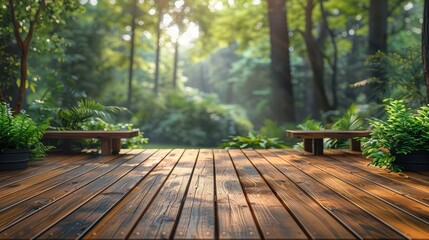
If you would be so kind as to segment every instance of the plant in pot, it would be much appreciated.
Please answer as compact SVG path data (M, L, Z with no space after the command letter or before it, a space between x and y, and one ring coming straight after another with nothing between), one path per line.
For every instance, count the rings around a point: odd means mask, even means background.
M9 106L5 103L1 103L0 106L0 170L8 170L26 168L29 160L44 156L45 152L52 147L44 146L41 140L42 137L49 125L47 121L37 125L30 117L23 112L17 115L13 115Z
M367 157L372 159L372 165L380 167L384 167L390 171L429 171L429 105L420 107L416 112L412 109L407 107L402 100L385 99L386 120L374 118L369 119L372 132L370 137L363 139L363 152Z

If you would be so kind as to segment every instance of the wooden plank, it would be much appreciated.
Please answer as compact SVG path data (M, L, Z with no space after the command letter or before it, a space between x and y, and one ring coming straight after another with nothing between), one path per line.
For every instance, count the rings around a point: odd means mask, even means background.
M45 139L68 139L91 138L111 138L109 139L116 138L131 138L136 136L139 134L139 130L121 130L117 131L91 130L87 130L81 131L77 130L73 130L71 131L46 131L43 137Z
M215 184L217 204L218 228L218 235L219 239L259 239L260 237L259 231L251 213L249 204L247 202L239 180L227 151L225 150L214 150L215 170Z
M392 179L385 175L378 174L371 172L372 168L367 167L363 169L349 163L354 160L348 155L336 155L334 156L329 156L329 158L325 158L324 161L339 169L365 179L373 184L376 184L390 190L414 200L425 204L429 206L429 191L423 191L409 184L406 184L403 182L396 181Z
M175 233L174 239L215 239L215 223L216 221L215 216L214 181L214 162L212 150L204 149L200 150L190 186L185 201Z
M174 234L173 229L178 220L181 211L183 200L189 187L190 181L198 154L198 150L194 150L186 150L168 178L166 183L135 227L129 237L129 239L147 239L162 238L160 239L171 238Z
M398 182L405 184L414 188L420 189L424 191L429 192L429 182L426 182L425 180L418 177L409 172L403 173L397 173L389 172L381 168L369 165L370 160L364 158L358 155L354 154L347 154L348 164L352 165L364 170L369 170L377 174Z
M365 210L390 226L400 233L410 238L427 238L429 235L429 225L414 216L408 214L370 194L349 184L306 162L305 158L295 155L290 163L297 167L302 171L311 176L318 181L322 183ZM289 159L284 151L276 151L277 155L284 159Z
M70 171L64 173L60 175L53 177L46 181L40 182L22 189L7 196L0 198L0 212L6 210L4 209L10 208L26 200L36 196L45 192L55 187L65 183L74 179L96 168L99 164L88 164L80 166L75 166L76 168Z
M176 149L172 151L167 149L159 150L159 154L155 154L152 158L157 161L160 162L152 172L145 178L120 202L113 208L82 237L85 239L124 239L129 235L135 225L147 209L164 184L166 180L182 155L184 151L183 149Z
M372 131L360 130L287 130L286 133L287 137L294 138L330 138L345 139L359 137L369 137L371 132Z
M51 226L68 215L107 188L133 169L137 165L141 163L142 159L136 158L132 158L125 164L116 167L112 170L104 175L100 176L94 181L70 194L67 198L63 198L54 202L42 209L8 227L0 232L0 237L6 239L29 238L33 238L38 236Z
M26 200L11 208L0 211L0 231L15 223L40 210L54 202L59 200L67 196L97 179L104 174L105 174L122 164L133 156L128 155L123 157L117 157L114 161L108 162L110 163L101 165L90 172L84 174L77 178L70 180L51 189L43 193L43 195L39 195Z
M49 179L54 177L65 173L74 169L78 167L77 165L64 165L60 167L52 170L43 174L40 174L20 181L2 188L0 188L0 199L8 195L13 194L18 191L23 189L26 188L30 187L36 184L41 182L48 181Z
M246 150L244 152L263 177L273 191L275 191L278 197L294 216L295 218L304 229L309 237L313 239L355 239L356 237L340 222L335 218L308 195L277 169L264 159L257 155L253 154L254 152Z
M38 238L45 239L69 239L81 236L90 229L93 224L98 221L144 178L160 161L155 161L147 160L156 150L152 149L144 152L143 154L136 156L142 163L112 185L80 207L75 211L61 220L41 234Z
M293 217L282 204L264 180L241 150L229 150L230 154L247 198L254 215L261 230L264 239L302 239L307 238L307 236L296 222Z
M361 239L403 239L404 237L378 219L352 203L324 185L315 180L292 165L287 161L285 161L268 150L257 150L268 161L321 205L325 210L329 212L347 226ZM284 158L293 158L293 155L284 155Z
M404 196L393 191L391 191L363 178L357 176L343 171L335 166L325 162L326 158L321 157L317 159L319 161L309 162L314 166L334 176L350 185L360 189L398 208L407 213L416 217L429 224L429 206L418 202Z

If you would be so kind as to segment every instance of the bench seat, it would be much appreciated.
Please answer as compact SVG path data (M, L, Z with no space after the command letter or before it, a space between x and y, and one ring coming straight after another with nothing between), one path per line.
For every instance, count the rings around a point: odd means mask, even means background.
M114 131L92 130L69 130L65 131L46 131L42 139L75 139L96 138L101 140L101 154L104 155L118 154L121 148L120 140L123 138L131 138L139 135L139 130L122 130Z
M364 137L369 137L371 132L366 130L286 130L286 136L290 138L302 138L304 141L304 150L312 153L315 155L323 155L323 138L346 139L351 139L350 146L351 151L361 151L361 146L359 138Z

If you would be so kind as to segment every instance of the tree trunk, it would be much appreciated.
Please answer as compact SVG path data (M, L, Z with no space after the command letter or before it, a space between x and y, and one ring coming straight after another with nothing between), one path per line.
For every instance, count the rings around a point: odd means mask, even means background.
M329 34L333 49L333 62L329 61L332 71L331 91L332 91L333 100L332 109L336 109L338 105L337 88L337 80L338 58L338 49L334 31L329 28L328 20L327 17L327 13L325 10L324 6L323 1L319 1L320 9L321 12L324 25Z
M423 21L422 32L422 54L423 66L424 74L426 85L426 90L427 102L429 105L429 0L425 0L424 5Z
M179 36L176 40L175 45L174 59L173 70L173 89L176 89L177 87L177 76L178 64L179 46L179 38L180 38ZM180 33L179 31L179 35L180 37Z
M128 89L128 93L127 106L130 110L132 103L132 89L133 69L134 62L135 44L135 30L136 26L137 8L137 0L133 0L132 12L131 33L131 41L129 61L129 70Z
M38 18L45 4L46 0L41 0L37 9L33 17L30 21L30 26L27 35L23 40L20 32L22 27L16 17L15 12L15 6L13 0L9 0L9 8L12 19L12 21L15 38L17 42L20 49L21 54L20 69L21 77L20 81L18 98L15 107L13 107L13 113L16 114L20 113L21 108L24 103L25 99L25 94L27 82L27 63L29 48Z
M313 35L313 23L312 16L313 10L315 5L313 0L308 0L305 10L305 19L306 23L305 30L303 33L304 41L305 42L313 76L313 91L314 95L313 114L314 117L318 118L320 114L320 111L327 111L331 109L326 93L324 83L324 66L323 57L320 50L325 36L324 32L320 33L319 39L316 39ZM323 31L327 29L321 30Z
M378 51L387 52L387 26L388 8L388 4L387 0L370 0L369 19L369 53L370 55L374 54Z
M271 104L274 115L274 119L280 123L289 122L295 122L295 112L290 64L289 47L289 40L287 20L286 0L268 0L268 10L270 29L271 53L271 69L272 79L271 83L272 93L272 99Z
M370 0L369 19L369 33L368 52L371 56L379 51L387 53L387 26L388 8L388 4L387 0ZM369 100L373 100L377 103L381 105L383 96L379 96L378 94L380 90L386 87L386 73L382 66L379 68L371 69L370 76L371 78L375 78L381 80L381 83L375 83L371 85L366 88L367 95Z
M159 88L159 78L160 58L160 52L161 48L160 44L161 32L161 26L163 19L163 10L168 1L164 0L157 0L156 2L158 9L158 22L156 31L157 35L156 44L155 68L154 84L154 88L153 90L155 94L158 94Z

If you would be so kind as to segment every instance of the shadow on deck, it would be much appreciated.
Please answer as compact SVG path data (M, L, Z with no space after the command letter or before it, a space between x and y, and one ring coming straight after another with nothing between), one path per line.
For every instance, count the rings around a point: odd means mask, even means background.
M390 173L374 167L367 167L368 160L357 154L339 151L320 156L306 155L302 152L290 150L276 150L149 149L125 151L115 156L102 156L82 154L72 155L51 155L40 161L30 163L29 169L0 173L0 239L38 238L133 239L161 238L194 239L351 239L361 238L374 239L429 238L429 175L412 173Z

